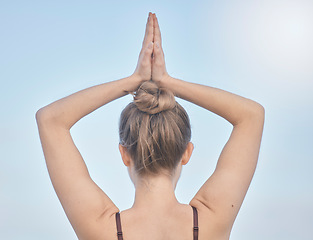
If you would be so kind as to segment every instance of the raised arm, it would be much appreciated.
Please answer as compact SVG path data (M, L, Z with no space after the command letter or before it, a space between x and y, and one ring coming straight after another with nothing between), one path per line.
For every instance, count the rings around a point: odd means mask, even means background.
M220 222L224 232L226 231L230 233L231 228L246 194L255 170L257 163L262 135L264 120L264 108L259 104L249 99L215 88L192 83L170 77L166 72L163 51L160 42L161 42L160 31L157 22L155 18L155 27L154 65L152 67L152 79L158 83L161 87L165 87L171 90L176 96L191 102L204 108L224 118L234 126L231 135L220 156L215 170L211 177L203 185L191 201L190 204L199 208L206 209L215 215L215 219Z
M135 72L129 77L95 86L78 92L57 101L47 106L40 109L36 114L36 118L43 150L50 177L59 199L77 235L81 239L94 239L96 233L102 232L104 227L102 219L107 216L111 215L119 210L110 199L91 179L84 161L73 141L70 133L70 129L78 120L102 106L137 89L142 82L151 79L151 57L153 49L153 22L151 17L148 18L145 36Z

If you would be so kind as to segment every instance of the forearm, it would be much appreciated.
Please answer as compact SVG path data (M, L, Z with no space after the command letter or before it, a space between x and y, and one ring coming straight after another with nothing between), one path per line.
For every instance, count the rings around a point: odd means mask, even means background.
M228 121L233 125L236 125L245 120L257 117L260 117L257 115L262 115L264 110L261 105L251 100L226 91L219 89L211 87L193 83L188 82L170 77L165 81L163 82L163 86L169 89L178 97L184 99L202 107L222 117Z
M38 120L55 124L65 128L70 129L78 120L92 112L102 106L116 99L126 95L130 91L134 91L139 84L140 84L140 80L136 78L133 74L132 76L106 83L95 86L82 90L71 95L56 101L39 110L36 115L37 119Z

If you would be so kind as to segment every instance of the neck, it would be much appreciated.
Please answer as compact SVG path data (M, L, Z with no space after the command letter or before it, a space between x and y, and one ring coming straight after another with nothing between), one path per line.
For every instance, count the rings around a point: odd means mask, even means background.
M135 182L134 182L136 190L135 193L135 200L132 208L141 209L146 209L150 211L153 209L157 211L165 210L169 209L178 203L174 192L176 185L176 181L167 176L163 175L161 175L154 177L147 177L137 178Z

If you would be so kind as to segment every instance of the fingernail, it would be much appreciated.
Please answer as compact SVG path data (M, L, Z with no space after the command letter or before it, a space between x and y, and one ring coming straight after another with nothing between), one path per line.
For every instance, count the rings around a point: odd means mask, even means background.
M151 42L148 44L148 48L151 49L152 49L153 45L153 42Z

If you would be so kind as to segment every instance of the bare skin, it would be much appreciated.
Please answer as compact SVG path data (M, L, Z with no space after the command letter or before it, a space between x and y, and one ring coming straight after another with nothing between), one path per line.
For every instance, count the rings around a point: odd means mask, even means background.
M37 122L41 141L50 177L59 199L79 239L116 239L115 213L120 211L111 200L93 181L89 175L86 165L72 139L70 132L71 127L82 118L100 107L137 89L142 82L151 79L156 82L159 86L169 88L177 97L187 100L208 110L224 118L232 124L233 128L231 135L220 156L215 170L193 198L189 204L182 204L177 201L174 192L183 165L187 164L192 153L193 145L189 144L173 176L161 174L156 177L139 178L134 170L133 163L126 150L121 145L119 148L123 161L136 188L134 204L131 208L121 212L121 216L124 239L148 240L192 240L192 205L198 209L199 217L199 240L218 239L229 239L231 229L245 196L256 168L264 124L264 108L259 104L253 101L219 89L183 81L169 76L166 70L160 30L155 14L149 13L145 35L136 70L131 76L85 89L41 108L36 114Z

